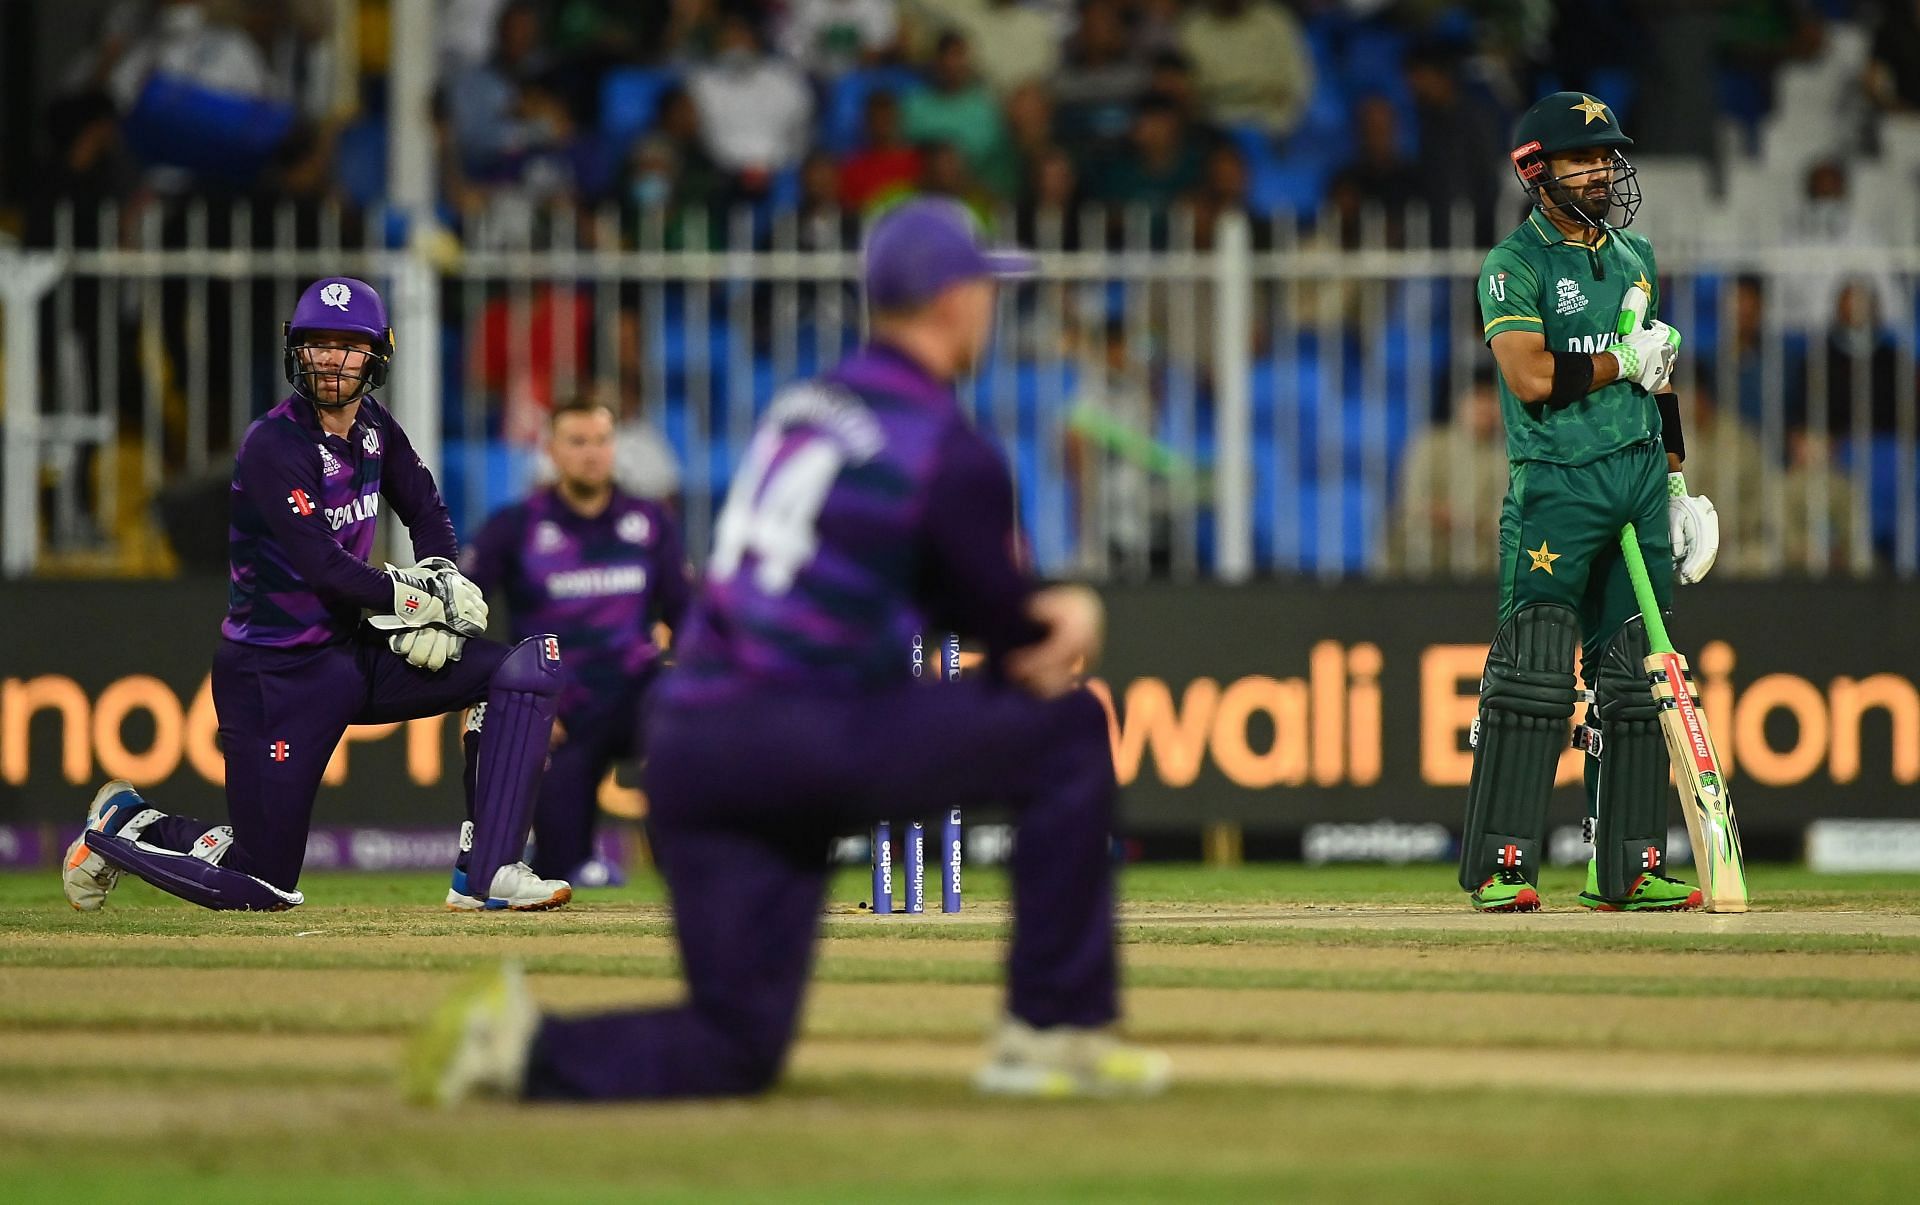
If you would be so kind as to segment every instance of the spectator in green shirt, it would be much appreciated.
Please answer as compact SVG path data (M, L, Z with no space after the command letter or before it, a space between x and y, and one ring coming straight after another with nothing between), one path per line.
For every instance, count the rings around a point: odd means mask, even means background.
M949 31L939 38L926 86L907 92L902 105L903 123L908 139L916 143L949 142L961 152L972 174L996 196L1009 197L1015 192L1016 170L1000 108L994 94L978 80L972 67L970 46L963 35Z

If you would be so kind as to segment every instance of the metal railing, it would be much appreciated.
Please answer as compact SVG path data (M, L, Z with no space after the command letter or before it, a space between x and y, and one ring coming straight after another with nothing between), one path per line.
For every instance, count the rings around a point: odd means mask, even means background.
M87 215L108 238L77 239L75 214L60 215L52 248L0 253L0 303L5 305L4 572L165 572L150 503L182 482L222 479L245 426L281 397L280 325L305 281L337 271L367 277L388 296L399 352L387 398L436 472L464 533L536 479L541 418L555 399L590 391L614 406L643 486L680 494L690 547L703 556L717 503L759 410L780 383L827 367L859 338L857 224L836 214L723 215L497 206L456 239L391 237L386 214L194 204ZM1038 277L1003 291L996 348L962 388L966 404L1009 453L1036 562L1046 571L1095 577L1242 578L1258 574L1429 578L1491 575L1505 459L1475 379L1489 369L1475 292L1484 248L1468 245L1466 217L1254 222L1236 214L1093 210L997 216L997 230L1042 252ZM1920 248L1692 246L1662 257L1662 315L1687 334L1677 382L1689 433L1689 477L1721 510L1727 575L1916 573L1920 542L1915 456L1915 304Z

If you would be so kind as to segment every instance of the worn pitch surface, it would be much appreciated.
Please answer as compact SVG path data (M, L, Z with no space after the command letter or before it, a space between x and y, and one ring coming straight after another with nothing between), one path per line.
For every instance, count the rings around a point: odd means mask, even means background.
M524 961L540 999L559 1009L673 999L677 992L670 928L654 883L594 894L560 914L468 916L439 911L440 882L428 876L314 877L305 908L272 917L201 913L133 883L96 915L66 910L52 874L0 876L0 1173L9 1199L382 1200L606 1199L1281 1200L1619 1199L1652 1191L1675 1200L1910 1199L1920 1168L1920 877L1827 878L1757 867L1757 911L1742 917L1590 915L1571 907L1576 878L1550 875L1544 914L1487 918L1465 911L1446 869L1281 869L1144 868L1127 875L1124 929L1129 1030L1173 1052L1180 1086L1162 1101L1122 1104L982 1103L963 1087L994 1009L1007 917L1001 881L976 872L962 917L880 918L859 914L860 875L841 880L789 1083L767 1101L531 1110L491 1104L452 1116L416 1112L399 1103L391 1079L404 1035L465 971L506 955Z

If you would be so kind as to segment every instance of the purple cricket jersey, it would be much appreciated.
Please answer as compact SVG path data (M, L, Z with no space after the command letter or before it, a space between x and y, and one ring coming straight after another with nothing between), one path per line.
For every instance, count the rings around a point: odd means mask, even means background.
M832 691L867 690L911 678L909 647L913 633L947 628L984 641L991 660L1042 635L1024 611L1033 583L1016 563L1012 480L999 450L966 422L952 388L893 347L876 344L863 348L823 378L791 385L774 398L736 475L716 528L715 548L677 653L679 668L662 687L670 697L688 700L734 696L757 685Z
M570 679L586 687L608 689L645 671L661 656L651 631L656 620L678 631L688 603L689 592L682 539L672 514L661 503L616 491L606 509L591 518L579 515L549 487L492 516L462 558L462 570L493 600L506 600L515 641L543 632L559 635Z
M351 638L365 608L387 613L394 597L389 577L369 563L382 495L409 529L416 558L457 556L458 546L450 519L433 478L390 413L370 397L362 399L353 425L345 438L323 431L312 404L296 396L283 401L249 427L237 455L231 488L229 610L221 629L227 639L248 645L287 647L323 645Z

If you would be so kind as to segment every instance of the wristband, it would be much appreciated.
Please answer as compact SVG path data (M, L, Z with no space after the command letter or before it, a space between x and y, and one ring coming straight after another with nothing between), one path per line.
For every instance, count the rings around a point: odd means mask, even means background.
M1665 450L1684 463L1686 455L1683 430L1681 424L1677 395L1671 391L1655 396L1662 423L1662 440Z
M1594 374L1593 357L1587 353L1555 352L1552 388L1546 401L1553 409L1561 409L1585 397L1591 388Z

